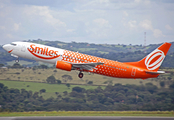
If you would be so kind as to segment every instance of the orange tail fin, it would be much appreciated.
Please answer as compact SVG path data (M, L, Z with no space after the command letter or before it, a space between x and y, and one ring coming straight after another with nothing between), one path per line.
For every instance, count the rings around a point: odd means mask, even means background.
M146 57L141 60L137 62L128 62L126 63L137 67L139 67L147 70L154 71L158 71L158 70L160 67L169 49L171 45L171 43L167 43L167 42L163 44L152 52L146 56Z

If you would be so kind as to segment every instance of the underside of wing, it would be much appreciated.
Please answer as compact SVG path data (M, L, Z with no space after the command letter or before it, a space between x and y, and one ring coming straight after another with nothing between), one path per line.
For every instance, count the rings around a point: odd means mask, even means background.
M19 56L12 54L10 55L13 57L19 58L17 57Z
M98 65L102 65L105 63L98 62L96 63L69 63L73 65L71 66L75 69L85 70L89 70L96 69L94 68Z

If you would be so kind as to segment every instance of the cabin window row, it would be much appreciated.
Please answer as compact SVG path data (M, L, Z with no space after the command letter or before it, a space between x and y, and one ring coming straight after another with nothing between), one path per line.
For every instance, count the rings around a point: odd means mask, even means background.
M91 62L86 60L76 58L74 57L66 56L62 56L64 57L68 59L68 58L71 59L80 61L85 62Z
M117 67L109 66L104 64L104 66L111 68L118 69L119 70L126 71L126 69L119 68Z

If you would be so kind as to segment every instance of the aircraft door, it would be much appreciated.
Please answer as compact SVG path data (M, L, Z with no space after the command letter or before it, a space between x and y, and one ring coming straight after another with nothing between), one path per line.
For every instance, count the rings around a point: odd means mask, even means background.
M24 46L26 45L22 45L21 47L21 51L24 52L25 52L26 47Z
M134 77L136 73L136 68L132 68L132 71L131 76L133 76Z

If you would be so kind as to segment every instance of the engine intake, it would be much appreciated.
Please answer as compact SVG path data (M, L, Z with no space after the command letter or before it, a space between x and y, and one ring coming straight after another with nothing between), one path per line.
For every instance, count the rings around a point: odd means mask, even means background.
M61 61L57 61L56 64L56 68L68 71L71 71L72 65L69 63Z

